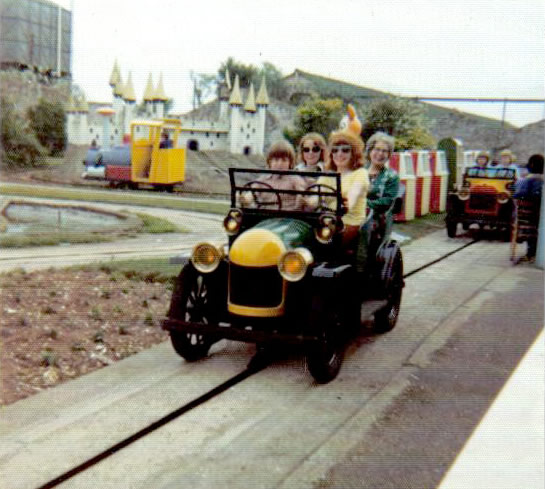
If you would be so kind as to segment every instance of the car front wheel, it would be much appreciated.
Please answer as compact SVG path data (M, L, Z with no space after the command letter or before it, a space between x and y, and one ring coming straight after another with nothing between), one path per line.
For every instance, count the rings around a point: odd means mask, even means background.
M192 322L208 323L213 321L214 310L211 304L210 290L203 276L196 271L191 265L186 265L180 274L173 296L169 313L169 318ZM184 331L170 330L170 337L174 350L188 362L199 360L207 355L210 347L216 340L206 335Z

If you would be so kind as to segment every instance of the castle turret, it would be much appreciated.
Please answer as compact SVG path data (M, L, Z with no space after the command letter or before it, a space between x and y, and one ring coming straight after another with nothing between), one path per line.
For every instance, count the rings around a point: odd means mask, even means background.
M154 91L151 72L148 79L145 89L143 99L145 103L146 111L148 117L153 117L153 105Z
M132 75L129 71L127 82L124 88L123 97L124 102L123 133L125 136L130 134L130 123L135 117L136 102L136 98L134 89L132 81Z
M256 112L255 95L254 88L253 84L250 84L250 87L246 101L244 105L244 110L247 112L254 113Z
M161 72L157 87L154 96L153 101L155 108L155 113L157 118L161 118L165 117L165 108L168 98L165 94L163 83L163 78Z
M265 135L266 113L267 107L269 104L269 97L267 91L265 77L263 77L256 99L257 113L255 146L257 154L263 154L264 150Z
M114 63L114 67L113 67L109 82L109 85L113 88L117 85L120 80L120 73L117 61L117 58Z
M220 105L220 112L219 117L221 121L225 121L227 119L229 103L228 105L231 87L230 76L227 68L225 72L225 77L224 81L220 84L218 92L218 97Z
M231 108L230 127L230 151L233 153L240 153L241 151L243 139L243 119L241 111L243 103L239 85L240 83L238 73L235 77L234 85L230 95L229 104Z

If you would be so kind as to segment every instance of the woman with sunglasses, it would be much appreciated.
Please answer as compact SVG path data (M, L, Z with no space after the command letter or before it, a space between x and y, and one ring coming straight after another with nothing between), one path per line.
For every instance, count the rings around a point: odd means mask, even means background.
M348 211L343 217L343 222L345 226L343 234L343 248L347 250L354 250L356 246L360 227L366 219L366 203L369 184L368 172L363 166L363 142L360 137L348 131L338 131L331 134L329 138L329 152L331 156L326 170L341 173L341 193ZM317 184L332 185L332 177L323 176L318 179Z
M367 206L376 213L384 212L390 208L398 194L399 184L399 178L396 172L390 169L386 166L394 150L395 140L393 137L383 132L377 132L371 136L367 143L366 150L366 154L368 161L368 169L370 184L371 184L367 198Z
M328 151L325 139L319 133L308 133L301 138L298 148L298 158L299 162L295 168L296 170L303 171L324 171L328 160Z

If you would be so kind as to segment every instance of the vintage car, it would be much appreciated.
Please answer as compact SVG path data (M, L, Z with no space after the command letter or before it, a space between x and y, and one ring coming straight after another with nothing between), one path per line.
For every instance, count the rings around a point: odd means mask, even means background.
M211 345L223 338L265 345L284 344L301 344L308 369L317 382L324 383L333 379L340 369L345 345L351 336L361 331L362 322L374 315L375 332L387 332L395 326L399 312L404 281L402 255L398 243L390 238L389 226L370 226L370 239L364 241L366 253L341 251L344 209L340 188L340 174L329 173L332 185L310 184L305 191L277 190L255 177L280 173L273 170L230 169L231 191L231 207L224 221L224 228L228 236L228 244L199 243L195 246L188 263L183 266L174 289L167 319L163 323L163 328L169 331L172 344L176 352L188 361L195 361L206 356ZM294 196L310 196L317 203L309 208L294 211L282 208L282 201L288 193L293 201ZM316 178L325 173L289 171L284 173ZM251 207L243 205L243 194L253 194ZM391 221L393 208L386 213ZM371 213L368 217L368 224L374 221Z
M512 193L514 189L516 178L515 169L499 167L469 167L465 171L461 188L457 191L449 193L447 200L447 209L446 224L448 237L456 237L458 224L461 223L464 230L468 230L472 224L477 224L481 229L486 227L502 232L506 240L510 240L511 230L511 217L513 209Z

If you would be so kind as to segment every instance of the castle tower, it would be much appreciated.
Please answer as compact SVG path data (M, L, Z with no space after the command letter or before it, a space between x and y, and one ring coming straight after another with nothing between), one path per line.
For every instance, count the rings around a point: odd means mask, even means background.
M88 121L88 105L85 99L75 101L71 95L66 111L67 117L67 124L68 144L85 145L89 144Z
M266 115L267 106L270 104L266 86L265 77L263 77L256 99L257 112L256 131L255 146L257 154L263 154L264 150L265 133Z
M124 88L123 97L124 103L123 126L123 135L130 135L130 125L131 121L135 118L136 100L135 92L132 81L132 74L133 73L129 72L127 82Z
M113 87L113 98L112 107L115 112L113 115L113 126L112 131L113 140L114 144L119 144L121 143L123 128L123 115L124 103L123 98L124 86L121 75L118 71L117 76L117 81Z
M112 89L117 85L120 80L120 71L118 66L117 59L116 59L113 67L109 82L109 84L112 88Z
M231 107L230 126L230 152L235 153L240 153L242 149L243 137L243 118L241 110L243 103L239 84L240 84L238 75L236 75L234 85L229 98L229 106Z
M143 99L145 103L147 117L153 117L154 113L153 108L154 110L153 101L154 95L154 91L151 72L148 79L145 89Z
M161 72L157 87L153 98L153 102L155 109L155 113L157 118L161 118L165 117L165 108L168 98L165 94L163 83L163 78Z
M224 121L227 119L229 103L228 104L231 88L232 88L228 69L226 69L225 74L225 78L219 87L218 96L219 101L220 105L220 112L219 117L220 121Z

